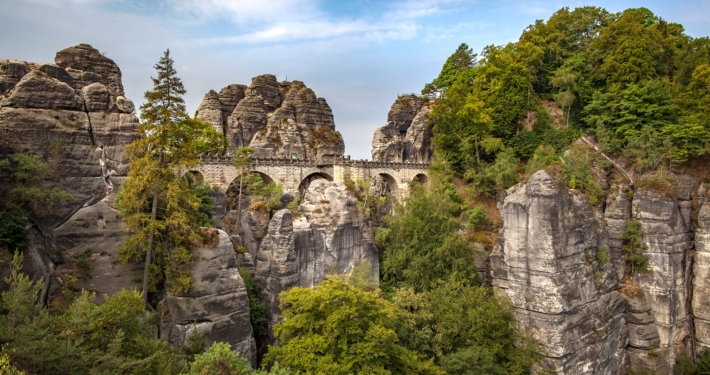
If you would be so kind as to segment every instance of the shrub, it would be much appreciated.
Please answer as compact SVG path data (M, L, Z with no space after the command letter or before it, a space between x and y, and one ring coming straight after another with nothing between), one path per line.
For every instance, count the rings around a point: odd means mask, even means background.
M467 220L467 224L469 229L475 230L483 223L488 220L488 216L486 208L482 204L478 204L472 209L470 209L465 212Z

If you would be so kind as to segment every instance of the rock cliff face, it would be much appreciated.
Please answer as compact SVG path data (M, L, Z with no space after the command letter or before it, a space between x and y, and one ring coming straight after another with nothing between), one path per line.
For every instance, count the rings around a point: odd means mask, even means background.
M547 362L560 374L624 374L628 368L644 368L660 374L670 374L678 354L702 351L708 344L707 312L709 307L705 282L708 266L703 254L707 254L707 207L705 203L705 188L686 175L675 176L676 186L673 191L655 188L653 184L640 184L634 189L625 185L611 184L603 212L589 205L583 195L560 184L545 171L537 172L526 184L511 188L502 206L504 221L500 244L491 255L491 275L494 285L511 298L521 325L534 332L548 350ZM650 274L637 273L629 277L622 251L622 233L631 219L639 220L645 233L641 239L648 247ZM609 263L601 264L597 252L609 249ZM693 227L693 207L697 207L697 232Z
M615 271L610 264L596 271L586 260L587 253L596 253L600 240L595 222L595 215L583 195L569 191L546 172L542 171L532 176L528 184L511 188L503 206L504 222L500 244L491 256L493 283L509 296L516 309L517 318L523 327L532 331L546 345L548 362L561 374L613 374L624 364L627 335L624 314L624 300L616 290Z
M124 148L137 137L138 118L134 114L134 104L124 96L120 70L114 62L89 45L82 44L57 52L54 64L35 63L13 60L0 60L0 158L19 152L23 152L47 157L61 187L74 197L74 202L32 214L34 232L29 251L35 278L43 277L45 281L42 297L50 302L60 294L60 286L74 289L87 288L97 291L99 296L126 287L140 285L136 267L129 265L119 265L115 254L126 238L117 211L112 208L112 193L127 173L128 159ZM93 266L89 272L81 268L88 260Z
M358 201L346 189L344 185L320 179L312 182L307 189L294 217L288 210L281 210L275 213L269 222L266 234L252 263L245 265L255 269L256 280L261 290L260 298L267 306L270 326L279 321L278 294L295 286L312 287L321 282L327 274L347 274L357 265L366 260L372 265L372 276L379 277L379 266L377 253L375 249L373 232L363 213L357 206Z
M392 106L388 115L387 124L377 129L374 134L372 144L372 157L374 161L426 163L430 162L432 158L431 147L431 126L428 122L430 114L434 104L434 100L425 100L412 94L399 97Z
M234 351L238 352L248 360L252 366L256 367L256 348L250 323L249 304L246 288L237 268L237 261L233 245L228 235L220 230L214 229L216 244L195 249L191 252L196 259L191 264L191 273L195 282L195 287L193 291L175 296L168 296L158 305L161 321L161 337L168 337L170 342L177 345L184 345L188 337L196 330L202 333L211 341L229 343Z
M195 115L209 122L214 128L226 135L233 150L243 146L249 146L255 149L254 157L290 157L295 153L299 159L312 159L327 156L341 156L344 152L344 144L340 133L336 131L332 112L325 99L316 97L315 93L300 81L284 82L279 83L273 75L264 75L253 78L251 86L237 85L229 85L222 89L218 95L215 91L207 92Z

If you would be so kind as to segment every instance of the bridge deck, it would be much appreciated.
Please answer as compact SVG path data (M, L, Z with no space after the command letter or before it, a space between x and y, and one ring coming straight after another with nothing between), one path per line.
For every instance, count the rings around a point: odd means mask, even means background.
M251 158L253 166L261 165L278 166L287 166L310 167L316 168L320 167L341 166L346 166L360 168L404 169L429 169L430 163L389 162L379 162L367 160L351 160L349 156L318 159L301 159L279 158ZM232 165L232 158L227 156L211 154L201 155L200 159L203 164L213 164Z

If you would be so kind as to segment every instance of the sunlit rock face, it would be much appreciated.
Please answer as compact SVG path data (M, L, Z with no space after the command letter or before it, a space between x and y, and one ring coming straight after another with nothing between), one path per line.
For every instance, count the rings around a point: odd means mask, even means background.
M340 133L335 130L335 123L331 109L324 98L318 98L313 91L300 81L278 82L275 76L267 74L253 78L250 86L232 84L225 87L218 94L214 91L207 92L195 115L211 124L214 128L226 135L233 152L243 145L254 148L254 157L272 157L290 158L295 154L297 159L314 159L330 156L342 156L344 152L344 144Z
M400 97L393 104L388 114L387 123L375 131L372 142L372 157L374 161L393 162L429 163L432 159L431 138L432 123L428 122L435 100L423 99L413 94Z
M491 256L493 284L509 297L516 310L516 315L522 327L532 331L547 349L547 364L554 367L559 374L613 374L624 365L628 334L624 313L625 309L624 300L618 292L614 268L610 263L597 271L586 262L586 253L596 253L599 241L594 213L583 195L569 190L546 172L540 171L533 175L527 183L510 189L503 205L504 226L501 232L501 240Z
M116 190L128 171L128 157L125 147L138 137L137 129L139 122L134 113L135 107L132 101L124 96L120 69L113 61L88 44L81 44L57 52L54 63L39 63L0 59L0 159L21 152L45 157L57 184L74 197L74 201L47 209L37 209L33 215L32 241L27 252L28 269L36 279L43 278L45 283L40 299L49 303L61 295L61 286L77 290L84 288L96 291L101 301L103 293L111 294L120 289L140 286L140 265L118 265L117 253L126 238L121 220L113 205ZM81 263L88 258L89 270L84 270L76 265ZM9 181L8 176L0 176L0 180ZM4 183L0 188L11 188Z

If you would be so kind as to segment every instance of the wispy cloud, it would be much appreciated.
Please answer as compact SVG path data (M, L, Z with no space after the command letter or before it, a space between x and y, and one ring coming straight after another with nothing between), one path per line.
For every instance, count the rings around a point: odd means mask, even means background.
M259 2L232 0L180 0L163 3L179 14L195 16L209 22L216 20L230 22L236 26L232 35L216 37L197 38L186 42L191 44L209 46L224 44L271 44L329 40L336 40L344 38L366 41L405 40L416 37L421 29L422 19L444 12L461 3L463 0L406 0L387 4L379 15L354 18L344 14L329 14L321 9L318 2L314 0L272 0Z

